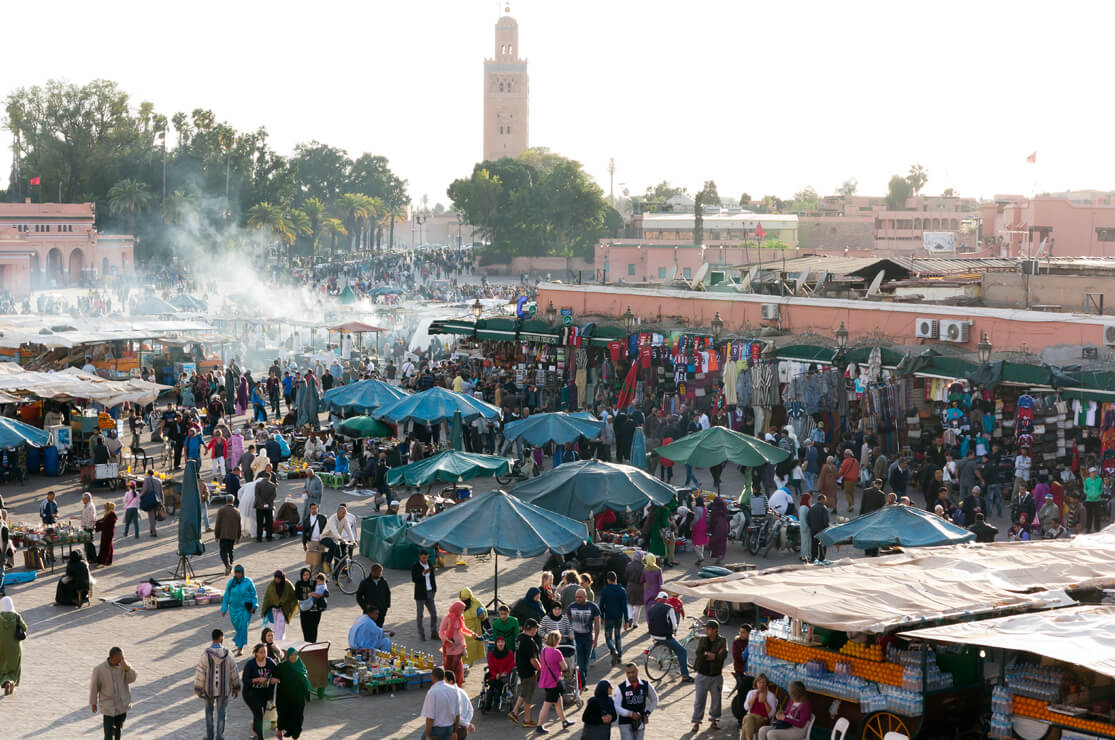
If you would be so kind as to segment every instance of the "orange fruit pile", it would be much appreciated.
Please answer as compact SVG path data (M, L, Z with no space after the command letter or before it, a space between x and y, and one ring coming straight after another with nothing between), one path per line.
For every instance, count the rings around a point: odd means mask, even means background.
M1049 711L1047 701L1016 695L1013 698L1012 712L1016 715L1049 722L1064 726L1076 728L1100 735L1110 735L1115 734L1115 726L1110 723L1069 716Z
M902 687L903 667L898 664L875 661L814 647L799 644L776 638L766 638L766 651L769 656L799 664L805 663L812 659L819 659L825 663L830 671L834 670L836 663L841 661L851 664L853 674L871 681Z
M869 661L882 662L884 661L883 649L881 645L877 644L866 646L856 642L848 641L838 650L841 654L850 656Z

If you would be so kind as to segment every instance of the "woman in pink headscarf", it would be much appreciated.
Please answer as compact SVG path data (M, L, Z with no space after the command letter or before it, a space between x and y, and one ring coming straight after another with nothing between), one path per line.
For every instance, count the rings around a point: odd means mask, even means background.
M463 685L464 681L463 657L466 652L466 637L480 637L465 625L463 614L466 605L458 599L449 607L449 612L442 620L438 634L442 641L443 666L446 671L451 671L456 675L458 686Z

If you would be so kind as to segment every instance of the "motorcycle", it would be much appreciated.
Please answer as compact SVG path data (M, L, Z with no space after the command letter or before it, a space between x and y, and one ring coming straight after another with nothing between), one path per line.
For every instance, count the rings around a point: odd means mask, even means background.
M801 546L801 538L800 525L797 517L790 514L783 515L772 511L768 517L773 517L774 519L764 552L764 557L769 557L772 550L778 551L783 549L794 552L800 552Z
M509 472L505 474L496 475L497 482L502 485L507 485L516 482L529 479L539 474L536 470L532 454L530 448L524 448L524 453L520 458L514 461Z
M771 530L771 523L773 516L769 514L761 517L753 516L751 522L746 531L745 536L745 540L748 551L752 555L758 555L761 550L765 551L768 546Z

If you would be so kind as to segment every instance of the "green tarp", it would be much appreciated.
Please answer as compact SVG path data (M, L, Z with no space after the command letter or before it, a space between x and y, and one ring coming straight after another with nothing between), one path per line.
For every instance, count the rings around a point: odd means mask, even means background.
M388 568L399 569L409 569L417 560L419 547L407 538L406 533L411 525L401 516L397 515L368 516L363 520L360 540L360 552L363 556Z

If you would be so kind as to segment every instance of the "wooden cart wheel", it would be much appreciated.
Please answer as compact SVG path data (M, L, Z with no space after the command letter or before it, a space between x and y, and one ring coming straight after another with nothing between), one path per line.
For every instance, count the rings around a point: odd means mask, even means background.
M888 711L873 713L865 722L862 734L863 740L883 740L888 733L895 732L902 734L908 738L912 738L908 724L903 718Z

